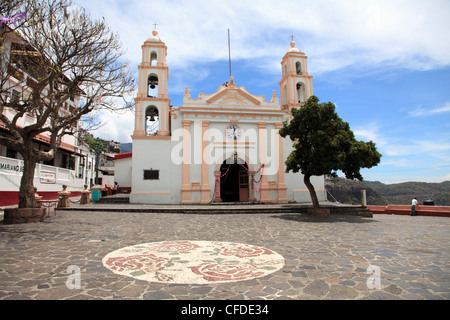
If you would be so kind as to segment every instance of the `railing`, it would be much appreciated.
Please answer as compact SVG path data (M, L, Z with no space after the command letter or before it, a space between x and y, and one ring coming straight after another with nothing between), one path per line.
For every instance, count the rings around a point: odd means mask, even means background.
M368 202L368 199L366 194L366 190L331 190L331 191L326 188L327 194L327 201L339 203L344 204L358 205L362 205L366 206Z
M36 182L42 185L67 184L67 185L78 184L80 179L77 177L74 170L41 164L36 164L34 177ZM4 187L16 189L19 184L24 168L23 160L4 157L0 157L0 176L7 177L9 178L1 182L5 183Z
M147 135L149 136L156 135L159 127L159 123L158 121L154 123L154 124L147 128Z

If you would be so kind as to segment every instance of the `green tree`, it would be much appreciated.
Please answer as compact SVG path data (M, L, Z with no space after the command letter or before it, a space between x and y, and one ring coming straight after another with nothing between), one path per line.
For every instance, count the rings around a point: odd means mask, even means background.
M377 165L380 161L381 155L372 141L368 142L357 141L347 122L343 121L337 114L333 103L319 103L319 99L315 96L311 96L302 108L292 110L292 120L284 122L279 134L283 137L289 136L293 143L293 150L286 160L286 171L301 172L304 176L304 182L309 191L314 208L320 207L314 187L310 181L310 177L325 175L337 176L337 171L341 170L348 179L363 179L360 173L360 168L370 168Z
M94 150L96 156L100 156L102 153L106 151L106 149L102 140L103 139L97 138L99 137L95 138L89 136L85 136L83 139L89 146L90 148Z
M96 156L95 165L95 172L96 174L95 179L95 183L98 184L98 174L99 168L98 170L99 165L99 161L100 155L106 151L105 144L104 146L103 140L97 137L95 139L89 136L85 136L83 139L89 146L92 150L93 149Z

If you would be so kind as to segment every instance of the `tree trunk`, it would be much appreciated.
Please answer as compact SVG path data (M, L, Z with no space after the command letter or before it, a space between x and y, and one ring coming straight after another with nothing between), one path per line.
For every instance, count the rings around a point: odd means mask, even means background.
M19 208L35 208L36 206L34 186L34 176L36 164L37 162L35 158L29 155L24 155L24 168L20 186L19 193Z
M304 175L304 182L308 189L310 194L313 206L313 208L320 208L319 202L315 191L314 187L310 181L310 175Z

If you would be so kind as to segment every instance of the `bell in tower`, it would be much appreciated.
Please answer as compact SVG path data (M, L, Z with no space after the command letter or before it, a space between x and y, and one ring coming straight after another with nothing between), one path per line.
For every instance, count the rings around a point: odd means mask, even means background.
M153 74L148 77L148 89L147 96L151 98L157 98L158 96L158 77L155 75Z
M159 112L156 106L149 106L146 110L146 132L147 136L152 136L156 134L159 129L159 124L160 126L159 119Z

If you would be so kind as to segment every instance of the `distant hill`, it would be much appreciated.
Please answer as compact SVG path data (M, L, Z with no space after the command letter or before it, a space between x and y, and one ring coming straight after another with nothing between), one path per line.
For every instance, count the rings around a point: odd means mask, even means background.
M435 205L450 206L450 181L446 181L441 183L409 182L394 184L389 184L387 185L380 182L375 182L365 181L364 183L380 193L385 198L389 201L390 204L410 204L413 197L417 197L419 203L423 203L424 200L433 200Z
M433 200L435 205L450 206L450 181L439 183L409 182L387 185L377 181L355 181L342 178L338 178L336 181L330 180L326 181L326 188L330 194L338 201L343 203L360 204L360 194L362 189L366 189L367 201L368 205L385 205L389 204L410 205L412 198L417 197L421 205L424 200ZM331 200L331 195L328 199Z
M388 205L388 200L381 195L378 191L362 182L355 180L350 180L342 178L339 178L335 180L326 180L325 186L328 192L328 200L332 201L335 200L342 203L351 204L361 204L361 190L366 190L367 203L371 205Z
M132 152L132 143L121 143L121 153L125 153Z

